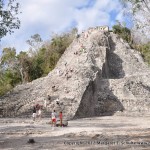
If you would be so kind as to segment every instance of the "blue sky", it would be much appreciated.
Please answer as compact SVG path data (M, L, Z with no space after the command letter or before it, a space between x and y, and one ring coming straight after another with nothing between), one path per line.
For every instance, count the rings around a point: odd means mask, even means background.
M115 20L120 20L121 22L125 20L123 16L123 10L119 0L64 0L18 0L21 6L20 10L22 12L19 16L21 22L21 26L19 30L15 30L15 31L12 35L8 35L2 39L0 46L1 46L1 50L5 47L15 47L17 51L17 52L22 51L27 51L29 47L28 46L26 42L26 40L30 39L31 35L33 35L37 33L40 34L43 40L47 40L50 39L52 33L60 33L68 31L74 27L77 27L79 31L80 32L90 27L98 26L102 25L106 25L110 27L115 23Z

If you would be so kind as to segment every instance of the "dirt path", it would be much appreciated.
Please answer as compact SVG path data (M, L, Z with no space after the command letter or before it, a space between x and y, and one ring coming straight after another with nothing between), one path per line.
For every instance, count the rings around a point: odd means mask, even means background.
M40 121L33 122L31 119L0 119L0 149L11 150L21 149L22 150L44 150L48 149L61 150L74 150L78 149L85 150L118 150L122 149L125 150L129 149L130 150L142 150L140 149L149 150L150 148L150 117L135 117L113 116L107 117L99 117L79 119L75 120L69 121L69 127L56 127L53 129L50 124L46 124L49 120L45 118ZM35 140L35 144L29 144L28 141L31 138Z

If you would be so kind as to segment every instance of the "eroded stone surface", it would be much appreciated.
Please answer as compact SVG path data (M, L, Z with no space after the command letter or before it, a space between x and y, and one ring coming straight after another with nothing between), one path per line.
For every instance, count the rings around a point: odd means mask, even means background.
M106 115L112 115L117 112L124 112L120 114L128 114L129 112L149 114L150 98L150 81L149 83L150 72L147 66L143 61L138 51L129 48L131 47L116 35L108 32L102 32L92 28L82 33L79 38L75 39L62 56L54 70L49 73L46 77L38 79L26 84L18 86L4 96L0 98L0 112L1 117L26 116L31 116L32 112L31 110L33 105L38 103L44 105L48 106L44 108L44 114L49 116L51 111L54 109L58 112L63 111L65 118L70 119L84 117L88 117ZM52 97L49 101L47 98L48 94ZM59 100L59 106L57 103Z

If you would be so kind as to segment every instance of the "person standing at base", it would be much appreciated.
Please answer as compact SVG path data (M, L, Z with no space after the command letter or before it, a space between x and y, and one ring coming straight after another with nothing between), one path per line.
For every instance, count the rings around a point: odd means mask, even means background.
M54 110L51 115L52 123L52 127L55 127L56 125L56 115L55 110Z
M63 126L62 121L62 116L63 118L62 113L61 111L59 115L60 121L60 126L62 127Z
M33 121L35 121L36 115L36 107L34 105L33 110L33 111L32 118L33 116Z
M38 112L38 116L39 120L41 120L42 112L41 107L40 105Z

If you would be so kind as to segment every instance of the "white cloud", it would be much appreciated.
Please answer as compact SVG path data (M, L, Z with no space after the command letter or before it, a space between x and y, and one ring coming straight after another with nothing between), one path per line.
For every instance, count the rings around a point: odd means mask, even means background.
M75 15L75 18L77 23L77 27L81 33L82 30L89 28L87 27L91 27L101 25L108 25L109 23L109 19L110 19L109 15L105 12L100 11L96 9L91 8L93 9L88 9L78 10Z
M21 5L21 9L22 13L20 14L21 26L19 30L15 30L15 34L9 35L3 38L1 43L2 47L6 47L13 46L17 48L17 51L28 49L28 46L25 41L31 37L29 36L39 33L44 40L50 37L51 32L59 33L63 32L69 29L73 26L73 22L74 22L80 31L86 29L91 26L106 25L111 25L115 18L112 19L111 15L111 11L115 11L118 15L121 10L121 6L118 0L95 0L95 4L94 2L92 6L88 5L89 0L73 0L75 1L69 0L19 0L19 1ZM120 18L122 18L121 15Z

